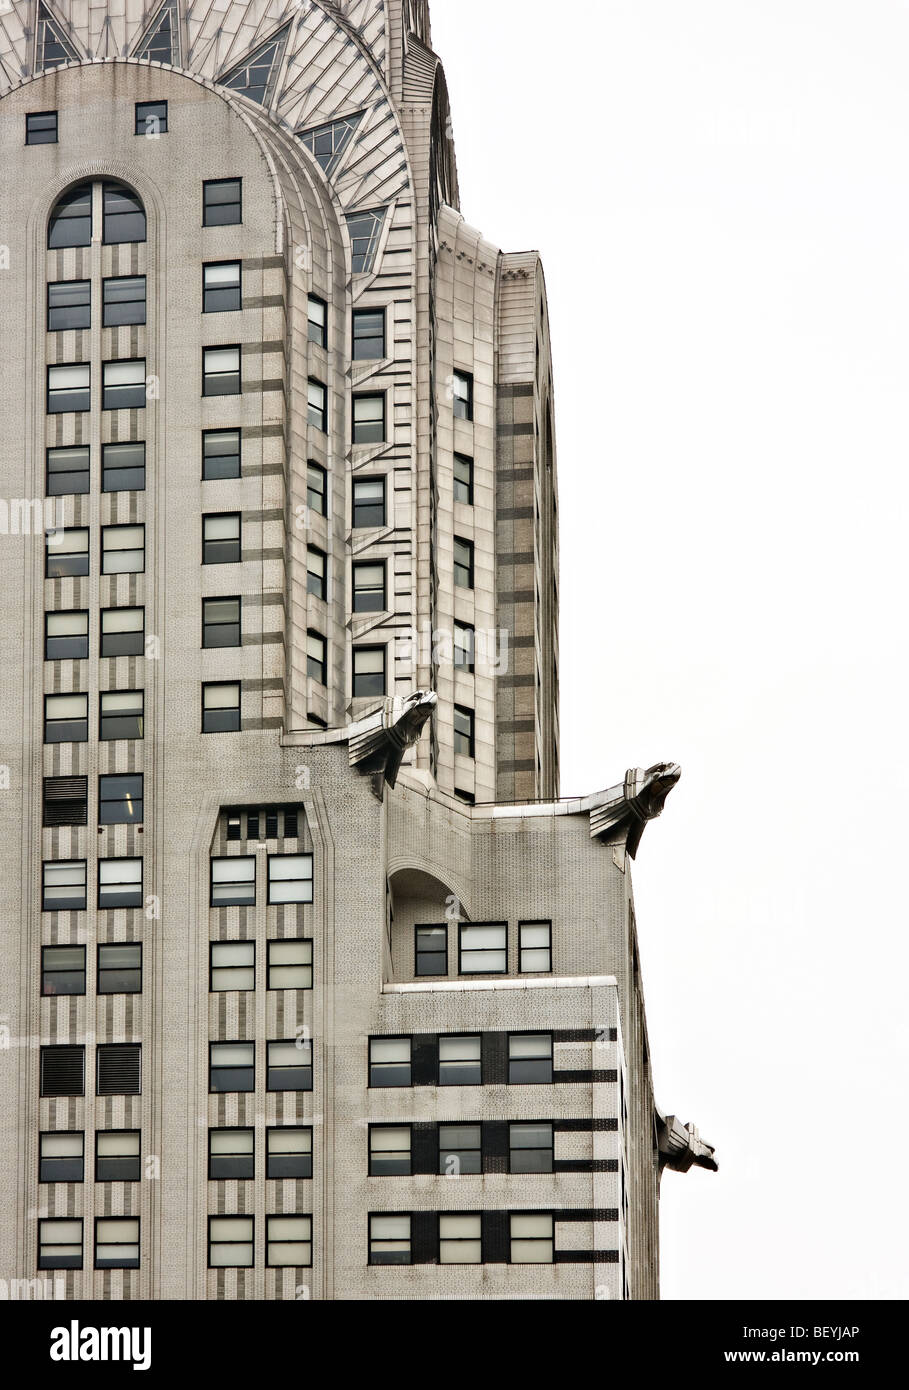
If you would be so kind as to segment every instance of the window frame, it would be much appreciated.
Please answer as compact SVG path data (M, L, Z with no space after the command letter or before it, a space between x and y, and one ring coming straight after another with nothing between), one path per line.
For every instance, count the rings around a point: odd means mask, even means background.
M44 711L43 742L45 746L64 743L83 743L88 741L89 696L86 692L77 691L73 692L57 692L44 695L43 706ZM83 701L84 716L64 718L50 717L49 710L52 706L51 702L59 703L63 701Z
M146 529L144 523L115 523L102 526L100 539L101 553L101 575L120 574L145 574L146 549L145 544ZM131 530L141 533L141 547L107 547L106 539L114 533L122 533ZM118 554L128 554L141 555L141 567L127 569L108 569L109 557Z
M484 1170L483 1159L483 1127L481 1121L457 1121L441 1121L437 1126L437 1173L441 1176L481 1176ZM477 1144L461 1144L443 1143L443 1130L468 1129L477 1130ZM461 1167L461 1155L475 1156L476 1166ZM458 1162L458 1172L450 1173L446 1167L447 1161L454 1156Z
M507 1032L508 1085L551 1085L555 1080L553 1035L551 1030L516 1030ZM549 1048L548 1059L542 1053L538 1056L512 1057L511 1052L512 1040L517 1038L547 1038L549 1042ZM531 1077L524 1079L519 1079L513 1076L512 1069L512 1062L524 1063L539 1062L549 1060L550 1076L546 1079Z
M542 919L540 920L521 920L518 924L518 938L519 974L537 974L544 975L553 973L553 949L552 920ZM540 946L525 946L522 940L525 929L540 929L545 927L548 932L548 946L544 948ZM549 963L546 969L542 970L526 968L524 962L525 953L535 951L543 951L544 949L548 951Z
M387 499L387 475L382 475L363 478L354 478L352 486L352 498L351 529L384 529L388 526L387 518L388 514ZM381 485L381 504L374 501L362 502L357 502L357 489L365 485ZM368 508L373 510L377 509L381 505L381 521L375 522L371 521L367 523L357 520L358 513Z
M460 536L453 536L453 565L454 587L470 592L475 590L475 563L476 559L474 542ZM461 583L458 578L459 573L467 573L467 583ZM459 546L466 552L467 558L459 558Z
M243 203L242 177L235 177L207 180L203 180L202 227L242 225ZM221 200L209 202L207 191L212 188L222 188L233 184L237 185L237 200ZM233 220L217 219L209 220L208 215L212 208L235 206L238 211L238 216Z
M368 1176L380 1178L413 1176L413 1126L409 1123L383 1123L377 1122L368 1124ZM404 1148L383 1150L374 1150L373 1135L379 1132L387 1133L391 1131L405 1133L407 1137L406 1160L406 1172L378 1171L376 1164L382 1161L376 1156L381 1153L405 1153ZM403 1164L405 1159L384 1161L395 1161Z
M469 707L455 704L453 710L453 744L455 756L465 757L474 761L476 756L476 734L475 711ZM458 727L458 719L467 723L467 732Z
M149 138L156 138L162 134L168 133L168 100L159 101L141 101L135 102L134 128L134 135ZM163 124L160 124L160 114L145 114L149 108L163 108ZM150 119L158 120L159 124L153 131L149 131L147 123ZM140 130L140 121L144 122L146 128Z
M209 1181L255 1181L255 1126L239 1126L215 1125L208 1128L208 1156L207 1177ZM212 1154L212 1138L217 1135L242 1135L251 1137L252 1143L250 1152L242 1151L227 1152L220 1154ZM216 1172L212 1170L218 1159L239 1160L249 1159L250 1172Z
M409 1265L413 1264L413 1229L412 1214L407 1212L368 1213L368 1262L370 1266ZM407 1237L402 1237L374 1235L374 1222L407 1221ZM404 1246L406 1239L406 1250L402 1248L401 1252L407 1258L399 1259L381 1259L375 1257L379 1253L375 1248L378 1243L387 1243Z
M142 244L147 241L147 214L143 201L135 189L121 180L111 179L103 179L101 192L102 204L102 245L119 245ZM123 236L113 237L108 234L115 229L109 225L114 219L121 220L140 216L142 220L142 236ZM138 209L134 208L128 211L108 211L108 198L125 195L133 199L138 205Z
M124 656L143 656L145 649L145 606L132 606L125 605L100 609L99 636L99 653L101 659L115 660ZM123 628L105 631L104 620L107 614L118 613L140 613L142 619L140 628ZM105 640L112 637L122 638L128 634L133 635L138 633L138 650L132 651L112 652L105 649Z
M41 982L40 994L42 998L47 997L64 998L85 996L87 991L87 970L86 945L81 943L57 943L41 945L41 966L40 970ZM59 968L47 964L50 954L54 953L71 952L76 956L81 952L81 969L77 966ZM75 977L74 981L77 985L81 976L81 988L76 988L59 990L47 988L51 976L70 976Z
M387 645L354 645L352 649L351 673L352 699L381 699L386 697L388 676ZM380 673L368 671L364 673L357 670L358 658L362 658L367 653L371 654L380 653L382 658L381 679L381 690L358 690L358 681L362 681L370 678L375 681Z
M461 1266L475 1266L484 1264L485 1251L484 1246L482 1213L478 1211L467 1212L459 1211L438 1212L436 1229L438 1261L440 1267ZM479 1229L478 1235L464 1236L443 1235L444 1222L468 1221L477 1222ZM443 1259L443 1247L454 1246L451 1253L455 1253L458 1246L469 1244L474 1247L479 1242L479 1258L470 1260L460 1259Z
M48 859L42 861L42 912L61 911L81 911L87 909L87 859ZM47 879L47 869L52 868L61 868L65 866L81 866L82 870L82 887L81 904L69 903L63 906L49 906L47 895L48 884ZM78 885L78 880L74 879L74 884ZM69 897L76 897L74 893Z
M209 908L241 906L255 906L257 898L257 867L255 855L210 855L210 865L209 888ZM238 863L252 865L252 878L215 879L214 864L223 862ZM228 898L215 898L214 889L216 882L234 886L248 883L252 883L252 896L232 900Z
M310 375L307 379L307 423L322 433L328 434L328 389L325 383ZM322 392L321 405L313 404L311 390L314 386Z
M62 1182L84 1183L85 1179L85 1130L64 1130L42 1130L39 1134L38 1163L38 1183L43 1184ZM81 1154L78 1160L72 1155L56 1156L43 1154L44 1139L65 1137L81 1139ZM44 1163L73 1163L77 1161L79 1166L79 1177L69 1173L59 1176L44 1176Z
M286 937L269 939L266 944L266 991L309 990L313 989L314 969L314 960L313 937ZM273 947L309 947L309 961L286 963L272 960ZM286 984L272 983L272 972L284 969L309 970L309 984Z
M202 262L202 314L240 312L243 307L243 261L238 259ZM207 271L223 268L236 269L236 283L231 282L227 286L207 285ZM218 295L226 295L228 290L236 292L236 301L227 304L209 303L209 298L215 299Z
M375 1035L368 1038L368 1089L396 1089L411 1088L413 1084L413 1035ZM402 1067L406 1064L401 1061L375 1061L373 1057L373 1050L374 1044L388 1043L399 1042L408 1044L408 1058L406 1066L409 1080L384 1083L376 1083L374 1068L380 1066L393 1066Z
M99 856L97 864L96 890L97 894L97 907L100 911L139 907L143 906L144 880L144 861L141 855L126 855L122 856ZM110 864L139 865L138 900L127 902L106 902L102 891L102 867ZM123 884L133 883L134 879L122 878L113 882ZM129 896L125 890L119 894L110 892L106 897Z
M91 329L91 280L79 279L48 281L46 288L46 332L83 331ZM84 303L73 305L55 305L51 303L52 291L58 290L63 286L84 288L87 292L87 297ZM54 313L59 314L68 308L87 309L87 317L85 322L65 323L56 323L52 317Z
M312 1267L313 1240L313 1216L309 1213L290 1212L266 1214L265 1268L274 1269L295 1269ZM296 1239L292 1240L273 1238L269 1235L273 1223L282 1221L303 1223L308 1222L309 1240ZM272 1247L281 1245L297 1247L303 1245L309 1246L309 1258L306 1262L285 1260L272 1262Z
M209 1214L207 1220L207 1269L241 1269L254 1268L256 1252L255 1239L255 1216L242 1213L232 1213L216 1215ZM249 1222L249 1238L235 1239L223 1239L213 1242L212 1231L215 1223L226 1223ZM249 1260L241 1263L229 1263L225 1261L212 1262L213 1247L227 1246L234 1250L241 1246L249 1248Z
M144 825L144 773L118 773L116 774L98 774L98 825L122 824L133 825ZM135 799L140 808L141 814L138 818L132 817L116 820L103 820L101 812L104 805L122 804L132 799L129 791L120 797L102 796L102 783L123 783L131 780L138 781L140 789L140 795Z
M265 1089L267 1093L288 1093L303 1094L312 1092L314 1079L314 1049L312 1037L302 1034L294 1038L270 1039L266 1041L266 1082ZM273 1064L271 1060L271 1050L278 1047L292 1047L296 1052L309 1058L308 1064ZM295 1073L304 1072L303 1081L308 1080L308 1085L274 1085L273 1079L278 1081L282 1079L279 1073ZM306 1046L300 1046L300 1042L305 1042Z
M242 395L242 347L239 343L210 345L202 347L202 399L208 399ZM236 367L215 370L208 367L208 360L218 354L236 354ZM226 389L216 389L222 386Z
M307 505L309 510L324 517L328 516L328 473L324 467L312 459L307 459ZM317 481L321 483L321 488L312 487L312 474L317 474ZM314 505L313 496L320 501L322 505Z
M252 1094L256 1087L256 1042L246 1039L239 1040L218 1040L209 1042L208 1076L209 1094ZM213 1056L216 1049L238 1048L239 1047L250 1049L252 1059L251 1063L240 1064L236 1063L213 1065ZM244 1080L249 1079L250 1085L232 1087L217 1087L213 1085L215 1074L221 1072L231 1072L231 1080L236 1079L232 1074L242 1072Z
M95 1135L94 1156L95 1167L94 1176L96 1182L140 1182L142 1177L141 1129L96 1129ZM100 1151L101 1145L100 1141L104 1138L112 1138L116 1136L121 1141L127 1137L136 1139L136 1153L119 1153L102 1155ZM111 1162L123 1164L127 1161L135 1163L135 1176L125 1176L122 1170L116 1177L98 1176L102 1171L102 1164Z
M328 646L327 637L313 629L307 629L307 678L314 680L322 686L327 686ZM322 658L315 657L309 649L311 640L316 640L322 644ZM320 668L318 673L314 672L313 666Z
M313 1175L313 1125L295 1123L284 1125L275 1124L266 1126L266 1141L265 1145L266 1161L266 1180L310 1180ZM272 1159L278 1159L285 1155L271 1152L271 1135L282 1134L309 1134L309 1149L288 1150L285 1152L293 1158L308 1158L309 1172L291 1172L279 1173L271 1170ZM302 1167L308 1166L303 1162Z
M143 275L127 275L107 276L102 278L102 294L101 298L102 316L102 327L118 328L128 326L139 326L147 324L147 276ZM141 282L142 298L107 301L107 287L124 281ZM121 304L142 306L141 317L108 320L107 310L114 305Z
M114 995L138 995L142 993L144 982L144 962L143 943L139 941L106 941L97 943L96 960L96 991L99 997L106 997ZM102 964L102 953L117 948L128 947L138 952L138 965L122 966L111 966ZM136 977L132 987L102 988L102 982L107 983L110 976L117 975L121 976L127 974Z
M448 951L449 947L448 926L447 922L440 924L436 923L414 924L414 979L433 978L445 978L449 975L448 962ZM442 932L444 941L444 949L428 950L420 948L420 934L428 932ZM444 957L444 970L440 971L421 970L421 956Z
M475 975L508 975L508 921L470 922L461 921L458 925L458 976L469 978ZM471 931L486 930L494 929L501 932L503 945L495 947L465 947L464 941ZM487 968L476 970L465 969L465 957L476 957L481 958L485 955L498 955L504 952L504 966L500 969Z
M242 646L242 619L243 615L242 596L238 595L229 596L210 596L202 598L202 631L201 650L211 650L235 649ZM214 620L206 616L209 605L228 604L236 604L236 620ZM219 634L219 629L228 629L231 633L236 632L236 640L226 641L209 641L208 637Z
M223 429L219 428L203 429L202 434L202 481L222 481L240 478L242 474L242 430L238 427L230 427ZM212 436L236 436L236 454L206 454L206 441ZM236 457L236 472L207 472L207 463L210 459L219 459L232 460Z
M90 573L91 527L69 527L64 529L60 544L50 544L52 538L48 533L46 537L45 554L45 579L62 579L78 577L87 577ZM84 547L63 549L68 542L72 546L75 539L84 537L85 542ZM65 559L69 560L71 564L78 567L62 569L58 564ZM52 571L57 567L57 573Z
M84 1266L84 1219L80 1217L55 1217L39 1218L37 1240L37 1267L39 1271L48 1270L82 1270ZM54 1226L79 1227L78 1256L72 1255L68 1257L43 1255L42 1250L51 1247L64 1247L77 1248L74 1241L64 1241L45 1238L45 1228ZM61 1263L64 1258L67 1262Z
M209 942L209 994L244 993L254 992L256 987L256 943L254 938L237 940L214 940ZM239 965L230 965L216 964L215 958L216 952L234 950L238 948L252 954L252 965L247 961ZM252 970L252 984L236 983L232 980L226 984L215 983L215 973L225 973L248 972Z
M267 854L267 905L287 905L312 904L314 897L314 857L311 852ZM272 876L272 864L283 860L302 860L308 862L309 874L298 878ZM303 885L304 891L307 884L310 895L294 898L272 897L273 884L282 883Z
M525 1175L550 1174L554 1172L554 1144L555 1130L553 1121L516 1120L508 1122L509 1173ZM549 1128L549 1146L514 1145L511 1131L521 1127L529 1129L536 1128ZM515 1153L549 1154L549 1166L536 1168L515 1167L514 1158Z
M387 442L387 391L366 391L364 392L353 392L351 400L351 442L353 446L371 446ZM378 420L368 418L365 422L357 418L358 406L365 402L379 402L381 407ZM378 429L379 433L374 433Z
M92 374L90 361L46 364L46 414L85 413L91 409ZM87 379L86 384L75 387L52 387L51 382L63 372L75 370L84 371ZM77 397L79 403L69 402L59 405L59 400L63 397Z
M475 460L471 456L455 451L453 455L453 502L468 506L474 506L474 492ZM467 465L467 482L458 476L458 464ZM467 496L459 496L458 488L465 489Z
M203 682L201 686L201 733L206 734L237 733L242 731L242 681L223 681ZM211 706L206 704L209 692L215 690L236 691L236 704L218 704ZM229 721L220 726L212 722L218 720Z
M114 358L102 361L101 384L102 410L145 409L147 404L147 358ZM108 368L123 368L141 365L141 386L135 381L130 381L125 384L108 385ZM126 394L138 391L142 392L140 396ZM122 397L118 394L112 393L123 393Z
M123 491L144 491L146 484L146 440L113 440L101 445L101 493L111 493ZM141 449L141 463L112 464L107 461L113 451L124 449L135 450L137 458ZM114 475L128 475L136 475L136 478L117 477L115 486L111 485Z
M309 293L307 299L307 341L327 350L328 346L328 303L319 296ZM313 306L321 309L322 313L321 321L312 317ZM318 335L314 337L314 330Z
M543 1264L550 1265L555 1265L555 1213L550 1210L535 1210L531 1211L509 1211L509 1247L508 1264L513 1265ZM514 1221L529 1217L538 1218L549 1218L552 1235L548 1237L534 1236L515 1236L514 1231ZM546 1260L518 1260L514 1258L516 1241L527 1244L532 1241L538 1244L542 1242L550 1244L550 1258Z
M242 563L242 512L212 512L202 514L202 565L209 565ZM210 539L206 537L207 524L214 520L233 520L237 522L237 537L217 537ZM236 553L232 552L228 558L209 558L209 546L236 546Z
M141 690L112 690L99 692L98 736L99 742L106 742L124 740L140 740L144 738L145 716L145 691ZM136 708L126 713L113 713L105 711L105 697L120 697L131 696L140 698ZM137 732L107 732L112 726L112 721L127 720L138 720Z
M57 110L26 112L25 143L26 147L59 142L59 115ZM53 117L53 125L49 126L33 128L32 122L48 117ZM52 138L30 139L31 135L37 132L39 134L44 130L53 130Z
M91 450L89 445L72 445L70 446L50 446L45 449L45 497L88 495L91 489ZM51 469L52 458L64 455L80 455L80 467L56 470ZM51 479L73 480L74 486L57 486ZM75 485L76 479L80 485Z
M307 588L307 595L315 598L324 602L328 602L328 555L318 547L313 545L307 545L306 558ZM317 568L313 569L310 564L311 558L315 561Z
M452 398L453 418L470 422L474 421L474 374L465 370L455 368L452 375ZM462 382L466 389L463 394L459 393L458 388Z
M386 306L378 306L373 308L360 307L352 310L352 361L383 361L387 356L387 319ZM372 333L358 333L358 324L369 318L377 318L381 320L380 334ZM358 352L358 345L365 343L379 345L379 351Z
M438 1035L437 1076L436 1085L441 1086L480 1086L484 1085L483 1074L483 1062L482 1033L454 1033ZM443 1058L443 1043L469 1042L477 1042L478 1057L469 1057ZM447 1067L468 1066L477 1068L476 1080L457 1079L453 1080L444 1079L446 1074L443 1068Z
M352 562L352 581L351 585L352 601L352 613L357 614L380 614L388 611L388 564L384 557L371 560L356 560ZM366 570L381 571L381 587L358 584L358 577ZM378 595L380 602L362 605L359 601L365 595L367 599Z

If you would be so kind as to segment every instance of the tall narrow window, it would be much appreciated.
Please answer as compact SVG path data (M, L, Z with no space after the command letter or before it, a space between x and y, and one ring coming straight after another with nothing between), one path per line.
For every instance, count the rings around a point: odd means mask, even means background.
M46 496L74 495L87 494L90 489L90 451L88 446L48 448L46 452Z
M102 491L109 492L130 490L139 491L145 489L145 454L146 446L144 440L125 443L110 443L102 446Z
M214 480L238 478L241 476L241 437L239 428L229 430L212 430L203 432L203 480Z
M103 326L141 325L146 323L146 276L128 277L124 276L104 279L102 284Z
M310 460L307 466L307 505L312 511L322 515L327 515L327 476L326 469Z
M353 515L352 522L354 528L374 528L386 526L385 478L375 479L355 479L353 483Z
M74 364L73 365L49 366L47 370L47 413L82 412L90 409L90 364Z
M474 380L471 374L460 371L454 371L452 383L453 401L454 418L473 421L473 392Z
M308 382L308 422L322 432L327 434L327 391L325 385L311 377Z
M455 622L454 627L453 663L456 670L462 670L466 672L473 672L475 664L475 629L470 625Z
M455 586L467 589L474 589L474 547L472 542L456 537L454 537L454 580Z
M68 281L49 283L47 289L47 328L50 332L90 328L91 324L90 293L90 280L73 280Z
M472 759L475 757L475 730L474 711L457 705L454 708L453 722L454 732L454 750L456 754Z
M382 647L365 647L353 648L353 698L371 698L384 696L386 689L386 673L385 669L386 649Z
M325 686L327 675L326 650L326 642L324 637L312 631L307 632L307 675L321 684Z
M203 266L203 312L207 313L235 311L242 307L241 279L241 262L232 262L210 263Z
M242 217L242 181L238 179L222 179L203 182L203 226L240 224Z
M386 437L385 404L385 393L371 394L355 395L352 402L353 416L353 444L382 443Z
M353 360L371 360L384 358L386 354L385 337L385 309L380 309L353 310Z
M327 558L324 552L313 546L308 546L307 551L307 592L323 601L327 595L326 580L326 564Z
M465 455L455 453L454 458L454 500L469 505L473 505L474 495L474 466L473 459Z
M415 973L417 977L434 976L446 976L448 971L447 954L447 928L444 924L435 926L415 926Z
M384 611L387 605L386 598L386 579L384 563L375 564L369 563L361 563L353 565L353 613L371 613Z
M236 732L241 730L241 687L239 682L228 683L221 682L202 684L202 733Z
M308 340L323 348L327 348L327 306L325 301L314 295L308 295Z
M552 969L552 928L550 922L520 922L519 927L520 973L549 973Z
M92 185L86 181L63 193L55 205L49 221L48 242L49 249L90 246L92 235Z
M203 388L202 393L204 397L241 394L241 355L239 346L203 348Z
M144 242L146 238L146 218L141 200L135 192L122 184L105 182L103 188L103 240L106 245L131 242Z

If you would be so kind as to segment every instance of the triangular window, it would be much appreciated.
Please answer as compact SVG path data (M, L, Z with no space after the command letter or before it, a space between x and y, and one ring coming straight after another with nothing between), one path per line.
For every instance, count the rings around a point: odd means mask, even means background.
M288 35L288 26L259 47L217 80L223 86L240 93L248 99L263 105L268 105L281 63Z
M335 171L356 130L363 118L362 112L340 120L325 124L299 133L299 139L314 155L325 172L330 175Z
M367 273L372 271L386 213L385 207L379 209L351 215L346 218L352 249L352 269L354 273Z
M66 35L62 23L53 17L44 4L38 6L35 72L46 71L71 61L79 61L79 55Z
M176 0L165 0L165 3L154 18L136 47L133 56L138 58L179 66L179 48L178 44L179 22Z

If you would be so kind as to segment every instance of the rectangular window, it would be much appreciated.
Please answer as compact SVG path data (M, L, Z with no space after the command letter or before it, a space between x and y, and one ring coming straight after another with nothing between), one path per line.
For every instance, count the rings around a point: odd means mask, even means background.
M96 1056L97 1069L96 1092L97 1096L114 1095L141 1095L141 1044L108 1044L98 1046Z
M85 1088L85 1048L81 1045L53 1045L40 1048L40 1097L83 1096Z
M102 445L102 492L112 492L130 490L138 491L145 489L146 481L145 477L146 449L145 441L134 441L126 443L115 443Z
M203 465L202 472L203 480L218 480L239 478L241 474L241 434L239 429L203 431L202 438Z
M89 575L89 528L68 528L60 532L48 533L46 540L46 578L58 578L85 576Z
M97 977L99 994L139 994L142 990L142 943L104 943L98 945Z
M448 974L447 951L447 927L443 925L415 926L415 973L417 977L434 976L444 976Z
M311 461L307 464L307 506L313 511L321 515L327 515L327 478L326 469Z
M553 1169L553 1123L512 1123L509 1127L509 1172L514 1173L551 1173Z
M473 626L455 622L454 627L453 662L455 669L467 672L473 672L475 664L475 630Z
M322 685L326 684L327 669L326 658L326 643L324 637L312 631L307 632L307 675Z
M386 573L385 564L360 563L353 565L353 613L365 613L382 612L387 608L386 595Z
M47 827L87 825L87 776L67 776L43 778L43 803L42 826Z
M386 676L385 669L386 649L382 647L359 647L353 649L353 698L371 698L384 696L386 691Z
M45 660L76 659L88 658L88 614L85 610L48 612L45 616Z
M210 992L244 991L255 990L255 943L251 941L214 942L210 944Z
M87 741L88 716L88 694L62 695L45 696L45 719L44 742L48 744L66 742L80 742Z
M255 857L230 856L211 859L210 903L211 907L219 907L239 905L253 905L255 901Z
M314 546L308 546L307 551L307 592L320 599L325 600L327 596L326 575L326 554Z
M119 857L99 860L98 871L98 908L102 910L126 907L141 907L143 902L143 860L138 857Z
M304 1179L312 1178L312 1129L307 1127L281 1127L269 1127L266 1132L267 1155L266 1178L273 1179L299 1178Z
M135 134L152 138L168 131L168 110L166 101L151 101L149 102L136 102L135 107Z
M512 1214L510 1218L510 1260L511 1264L536 1263L552 1264L554 1247L554 1217L550 1214L536 1213Z
M553 1051L551 1034L511 1034L508 1039L509 1049L509 1084L551 1083L553 1077L552 1057Z
M385 309L380 309L353 310L353 360L372 360L384 358L386 354L385 339Z
M58 113L54 111L30 113L26 114L26 145L34 145L48 143L57 143L58 135Z
M550 973L552 969L552 949L551 936L552 930L550 922L523 922L519 924L520 973Z
M88 446L49 448L46 452L46 494L49 498L54 496L87 494L90 489L90 451Z
M145 525L115 525L102 527L102 574L133 573L143 573L145 568Z
M223 513L203 515L203 564L239 563L241 559L241 517L239 513Z
M265 840L278 839L278 815L276 811L267 811L265 815Z
M462 923L459 928L459 974L507 974L507 923L473 924Z
M102 379L102 409L127 409L144 408L146 404L146 363L144 359L105 362L103 366Z
M474 378L470 373L455 371L453 375L453 412L455 418L469 421L473 421L473 396Z
M438 1085L482 1085L481 1040L479 1035L473 1036L448 1036L439 1038Z
M284 837L287 839L293 839L298 838L298 811L286 811L284 815Z
M210 1043L210 1093L247 1093L255 1090L255 1044L251 1042L238 1042L234 1043Z
M90 378L91 370L89 364L74 364L47 367L47 413L55 413L90 410Z
M142 325L146 323L146 276L121 276L104 279L102 283L103 323L104 327L134 325Z
M209 1245L208 1268L252 1268L254 1263L254 1216L209 1216Z
M216 648L239 647L241 643L241 599L238 597L221 599L204 599L202 606L203 612L202 645L204 649Z
M87 879L86 860L74 860L70 861L47 861L43 863L42 911L81 910L86 909L87 895L86 881Z
M100 693L100 715L99 738L103 741L122 739L140 739L144 737L144 691L116 691Z
M203 348L203 397L221 396L240 394L241 388L240 346Z
M325 301L313 295L308 296L308 340L323 348L327 348L327 306Z
M266 1217L266 1267L273 1268L293 1267L298 1268L310 1267L312 1263L312 1217L308 1215L272 1215Z
M385 393L380 394L355 395L352 402L353 412L353 444L382 443L386 437L385 406Z
M39 1182L84 1182L84 1132L43 1132L39 1138Z
M327 433L327 393L325 385L313 378L309 378L308 385L308 422L323 433Z
M370 1126L369 1135L369 1175L378 1177L411 1175L412 1170L411 1147L411 1127L407 1124L393 1126Z
M85 945L69 945L65 946L42 946L42 970L41 991L42 995L84 995L86 991Z
M203 182L203 226L240 224L242 219L242 179L222 179Z
M403 1038L370 1038L369 1065L369 1085L374 1088L410 1086L412 1073L412 1041L410 1037Z
M241 731L241 683L209 683L202 686L202 733L232 732Z
M313 977L312 965L313 945L311 939L268 941L268 990L311 989Z
M482 1264L482 1219L480 1214L439 1214L439 1264Z
M60 198L51 217L48 236L48 249L90 246L92 233L92 187L90 183L81 183Z
M91 325L90 293L91 287L89 280L75 280L49 283L47 287L47 328L48 332L88 329Z
M115 608L101 611L101 625L100 656L105 657L114 657L126 655L142 655L144 651L144 608Z
M388 1215L371 1215L369 1219L369 1264L374 1265L409 1265L411 1261L411 1221L410 1214L400 1214Z
M454 710L454 748L455 754L470 758L475 758L475 736L474 713L471 709L455 705Z
M83 1223L81 1219L43 1219L38 1222L38 1270L83 1269Z
M310 853L300 855L273 855L268 857L268 903L273 904L298 903L311 903L313 899L313 857Z
M476 1175L482 1173L482 1128L480 1124L463 1125L441 1124L438 1131L439 1151L439 1174L447 1176Z
M454 500L469 505L473 505L474 495L474 463L473 459L465 455L454 453Z
M254 1129L249 1128L223 1128L209 1130L209 1153L208 1176L210 1180L249 1180L255 1177Z
M352 523L354 528L373 528L384 527L386 523L385 478L357 479L353 481L353 512Z
M119 244L146 241L146 218L142 203L137 194L124 185L113 182L105 182L103 186L103 244Z
M240 310L242 306L241 277L241 262L210 263L203 266L203 313L235 311Z
M103 1130L96 1133L95 1181L141 1181L141 1130Z
M474 589L474 547L472 542L456 537L454 537L454 586L469 589Z
M99 824L141 824L143 820L144 805L143 800L143 774L99 776L99 805L98 816Z
M267 1044L267 1071L266 1090L271 1091L312 1091L312 1043L303 1034L291 1041L274 1041Z

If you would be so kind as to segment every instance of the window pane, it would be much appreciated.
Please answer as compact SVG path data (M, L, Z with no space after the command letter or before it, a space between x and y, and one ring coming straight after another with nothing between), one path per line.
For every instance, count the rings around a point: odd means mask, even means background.
M241 477L240 454L240 430L228 430L226 431L208 431L203 433L203 479L210 480Z
M145 486L145 441L135 441L127 443L107 444L102 447L102 490L106 492L125 490L143 490Z

